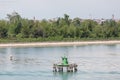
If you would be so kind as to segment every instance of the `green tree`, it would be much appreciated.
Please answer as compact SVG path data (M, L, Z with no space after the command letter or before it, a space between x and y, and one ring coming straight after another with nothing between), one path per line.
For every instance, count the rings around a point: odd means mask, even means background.
M79 18L75 18L72 20L72 24L77 27L80 27L81 23L80 24L80 19Z
M7 36L7 28L8 24L7 26L7 21L3 20L0 20L0 38L6 38Z
M103 26L104 26L106 30L105 29L105 34L107 38L112 37L118 37L118 27L117 23L113 20L108 20L106 21L105 21Z
M9 19L9 23L8 36L11 37L17 37L15 36L21 32L22 25L21 22L22 17L21 19L21 17L17 12L13 12L12 14L7 14L7 18Z
M64 14L64 19L67 25L69 26L70 25L69 16L70 15Z

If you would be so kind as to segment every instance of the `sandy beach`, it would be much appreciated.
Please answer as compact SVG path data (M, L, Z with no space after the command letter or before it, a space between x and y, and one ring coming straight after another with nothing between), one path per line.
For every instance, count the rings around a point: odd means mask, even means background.
M94 45L101 44L120 44L120 41L81 41L77 42L39 42L25 43L6 43L2 44L1 42L0 47L39 47L52 46L66 46L79 45L89 45L96 44Z

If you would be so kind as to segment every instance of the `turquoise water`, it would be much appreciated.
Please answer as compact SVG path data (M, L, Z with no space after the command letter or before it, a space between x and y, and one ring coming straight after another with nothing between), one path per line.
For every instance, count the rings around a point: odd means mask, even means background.
M5 48L0 48L0 80L120 80L120 44L117 44L113 45L95 45L77 46L58 47L29 47L13 48L9 47ZM67 72L59 73L53 73L52 70L52 65L55 63L60 63L62 55L63 57L64 55L68 56L69 62L72 63L77 63L78 65L78 72L74 73L65 73ZM12 55L14 59L12 61L8 58Z

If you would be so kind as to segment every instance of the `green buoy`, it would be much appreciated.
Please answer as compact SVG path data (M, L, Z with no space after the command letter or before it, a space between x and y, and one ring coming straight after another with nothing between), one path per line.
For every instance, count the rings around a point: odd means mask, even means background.
M65 57L62 57L62 65L68 65L68 61L67 57L63 56Z

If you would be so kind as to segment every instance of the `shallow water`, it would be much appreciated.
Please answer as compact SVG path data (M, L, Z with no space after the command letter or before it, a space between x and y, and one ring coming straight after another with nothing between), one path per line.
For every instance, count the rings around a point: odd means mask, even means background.
M95 45L77 46L59 47L31 47L13 48L9 47L5 48L0 48L0 80L120 80L120 44L117 44L113 45ZM78 72L74 73L65 73L67 72L59 73L53 73L52 71L52 67L53 63L60 63L62 55L63 57L64 55L68 56L69 62L70 63L77 63L78 65ZM9 60L9 56L10 56L12 55L14 59L11 61Z

